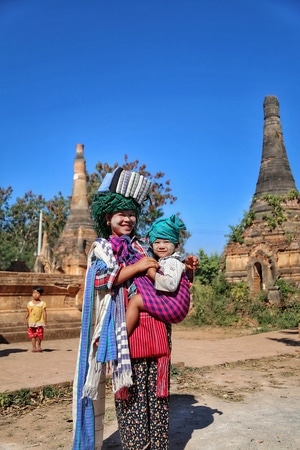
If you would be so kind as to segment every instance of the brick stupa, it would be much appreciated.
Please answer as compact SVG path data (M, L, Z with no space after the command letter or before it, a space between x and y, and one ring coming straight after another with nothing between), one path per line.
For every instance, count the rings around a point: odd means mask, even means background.
M88 205L87 192L87 178L86 165L84 155L84 147L81 143L76 145L76 154L74 162L74 167L73 186L70 212L65 226L54 251L56 262L56 268L62 272L67 274L80 275L85 273L87 265L87 254L92 243L96 238L96 234Z
M228 281L233 282L245 281L253 292L264 290L270 292L275 291L274 285L275 279L282 278L296 285L300 285L300 207L299 196L288 159L284 143L279 111L279 103L276 96L267 96L264 100L264 123L262 155L258 179L255 192L248 214L247 222L239 242L232 240L228 243L224 251L225 265L225 274Z

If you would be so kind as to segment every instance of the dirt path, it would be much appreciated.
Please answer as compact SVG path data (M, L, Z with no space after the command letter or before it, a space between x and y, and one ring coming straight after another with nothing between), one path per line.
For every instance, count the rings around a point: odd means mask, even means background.
M232 352L244 349L244 355L249 351L250 342L254 343L253 336L247 342L247 331L238 331L239 338L221 330L185 330L178 328L173 331L173 342L182 345L183 353L176 351L177 358L173 372L171 388L170 437L170 450L197 450L201 449L214 450L226 448L246 450L251 449L284 449L295 450L300 448L299 410L300 394L299 378L300 358L299 336L296 331L284 334L276 340L268 339L270 345L277 345L278 350L275 355L252 359L235 358L235 362L230 362L230 354L221 365L213 363L198 368L196 363L192 365L186 363L187 358L194 354L194 362L202 356L196 353L198 346L210 353L209 357L211 361L215 360L217 352L212 349L232 342ZM72 424L71 399L66 399L63 403L37 408L19 417L7 416L0 421L0 450L22 450L41 447L45 450L70 449L72 438ZM114 413L113 400L110 393L107 398L104 450L112 449L121 450Z

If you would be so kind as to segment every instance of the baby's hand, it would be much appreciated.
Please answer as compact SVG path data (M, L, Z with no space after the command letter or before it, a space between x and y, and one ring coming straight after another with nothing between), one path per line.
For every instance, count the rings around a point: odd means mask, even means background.
M187 271L188 270L196 270L198 268L199 258L196 256L192 255L188 255L185 259L185 263Z
M146 273L146 276L152 280L153 280L154 282L155 278L157 271L155 268L149 268Z

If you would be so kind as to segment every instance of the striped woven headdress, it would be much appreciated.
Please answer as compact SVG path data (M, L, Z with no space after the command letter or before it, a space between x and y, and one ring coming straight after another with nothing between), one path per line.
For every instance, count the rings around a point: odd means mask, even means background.
M113 173L107 173L98 191L99 192L111 192L120 194L127 198L131 198L135 200L140 205L148 198L151 184L152 183L142 175L136 172L128 171L121 168L117 168Z

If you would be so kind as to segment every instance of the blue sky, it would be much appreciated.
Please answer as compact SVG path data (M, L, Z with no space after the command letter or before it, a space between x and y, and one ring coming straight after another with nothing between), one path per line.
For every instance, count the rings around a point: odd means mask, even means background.
M171 182L172 192L178 199L174 205L164 208L167 215L179 212L192 236L186 246L186 251L196 253L201 247L209 254L223 251L230 225L238 225L249 205L255 190L261 160L263 124L263 100L266 95L276 95L279 99L284 139L292 171L298 188L300 184L299 148L300 144L300 5L298 0L126 0L0 0L0 105L1 187L13 186L14 196L23 196L28 189L49 199L60 191L66 196L71 194L76 143L84 144L88 172L94 171L97 162L122 163L126 153L130 162L137 159L152 173L162 171Z

